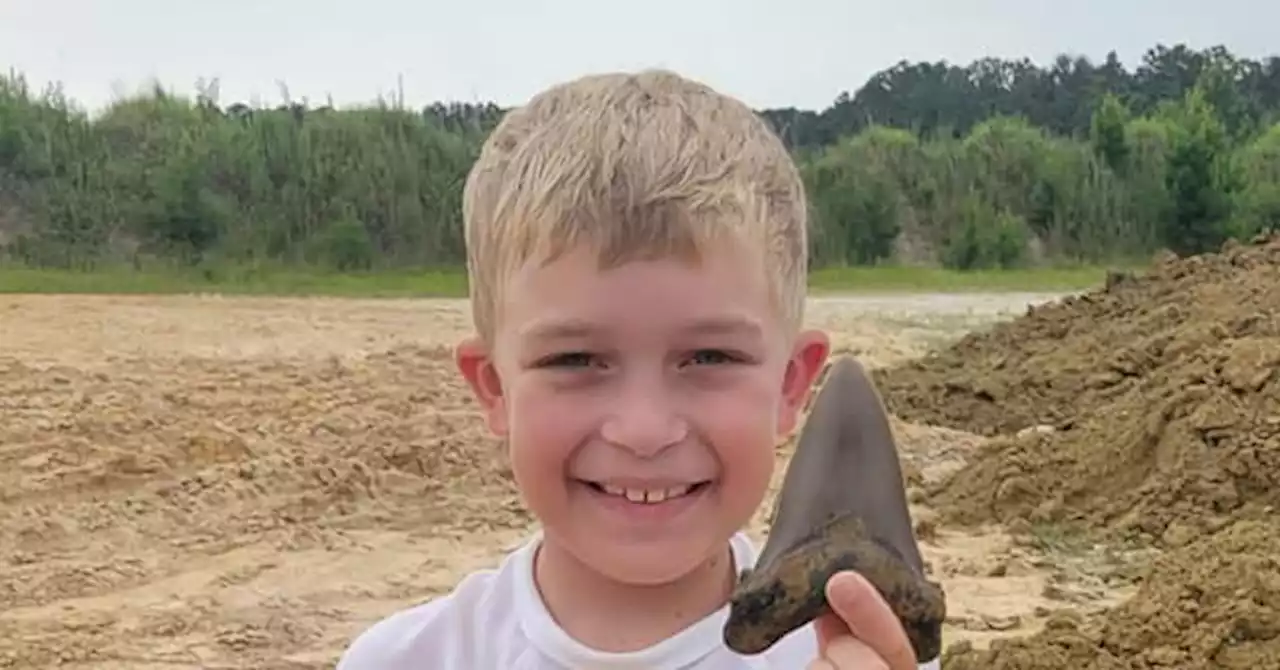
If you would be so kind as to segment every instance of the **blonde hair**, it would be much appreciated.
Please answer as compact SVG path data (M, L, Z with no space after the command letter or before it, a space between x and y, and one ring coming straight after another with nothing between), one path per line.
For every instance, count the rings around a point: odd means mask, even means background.
M764 121L742 102L666 70L592 75L551 87L507 114L487 140L465 183L463 211L473 317L478 334L489 341L495 331L500 291L510 274L535 257L546 263L585 242L598 249L602 269L636 259L675 256L695 257L705 244L736 237L760 249L779 313L790 329L798 328L803 315L807 267L807 204L798 171L785 147Z

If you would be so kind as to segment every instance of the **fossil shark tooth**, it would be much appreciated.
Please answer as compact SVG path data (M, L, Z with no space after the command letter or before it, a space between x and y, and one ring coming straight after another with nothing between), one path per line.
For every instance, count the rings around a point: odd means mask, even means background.
M741 654L758 654L826 611L825 586L830 577L841 570L855 570L867 578L888 602L904 627L919 661L933 660L941 652L941 628L945 615L945 595L939 586L927 579L912 527L896 445L882 399L862 366L849 356L833 361L802 430L771 518L769 537L754 567L743 571L733 595L723 635L727 646Z

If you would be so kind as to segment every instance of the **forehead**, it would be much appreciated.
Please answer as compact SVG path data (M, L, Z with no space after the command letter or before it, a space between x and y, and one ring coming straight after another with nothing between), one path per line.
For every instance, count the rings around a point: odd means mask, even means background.
M758 256L732 244L690 255L635 259L613 264L602 263L599 253L589 248L574 249L547 262L529 262L509 277L498 305L497 323L500 337L584 336L605 331L633 333L675 328L706 333L745 333L752 330L762 333L782 326L768 277Z

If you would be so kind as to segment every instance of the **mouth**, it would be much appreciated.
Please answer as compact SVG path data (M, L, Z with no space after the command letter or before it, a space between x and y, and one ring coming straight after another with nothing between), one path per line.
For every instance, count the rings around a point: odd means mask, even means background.
M595 492L605 495L627 500L632 503L654 505L698 494L709 488L713 481L708 480L691 483L660 486L625 486L618 484L603 482L579 481Z

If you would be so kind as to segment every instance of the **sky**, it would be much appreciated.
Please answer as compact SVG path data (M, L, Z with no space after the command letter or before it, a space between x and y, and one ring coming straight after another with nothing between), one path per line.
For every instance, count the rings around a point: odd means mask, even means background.
M903 59L966 63L983 56L1027 57L1044 64L1060 53L1082 54L1099 61L1113 48L1131 69L1152 44L1184 42L1197 49L1221 43L1240 56L1261 57L1279 52L1280 3L1257 0L1081 0L1063 4L1023 0L649 0L630 3L582 0L478 0L474 2L425 0L0 0L0 71L14 69L38 89L58 81L69 98L95 110L154 81L179 94L195 94L197 81L218 79L219 102L283 103L282 81L291 100L344 105L368 103L401 90L405 103L415 107L437 101L520 103L548 85L593 72L663 67L705 82L756 107L826 108L841 91L855 91L871 74Z

